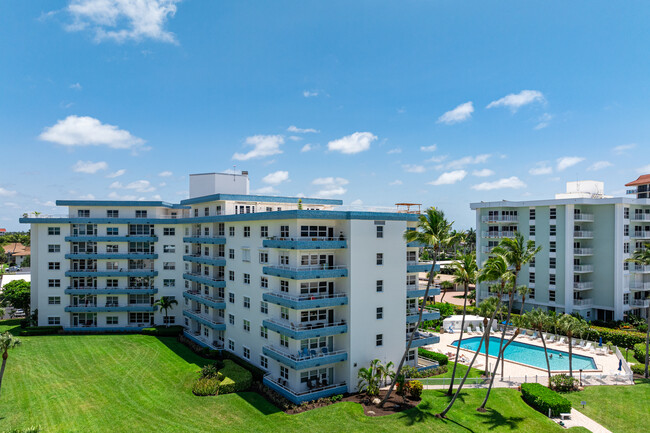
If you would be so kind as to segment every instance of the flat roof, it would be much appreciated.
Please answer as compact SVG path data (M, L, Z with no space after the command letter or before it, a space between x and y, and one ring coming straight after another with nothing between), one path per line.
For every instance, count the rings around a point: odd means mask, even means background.
M300 197L275 196L259 195L231 194L219 194L214 194L182 200L180 203L184 205L215 201L250 201L276 203L298 203L299 199L304 204L337 205L343 205L343 200Z
M579 204L588 205L621 204L629 204L650 205L650 199L641 199L620 197L598 199L588 198L562 199L551 199L541 200L519 201L509 201L505 200L499 201L470 203L471 210L482 208L507 207L524 207L547 206Z
M183 206L180 204L176 204L160 201L135 201L103 200L56 200L56 206L112 206L135 207L162 207L174 209L189 209L189 206Z

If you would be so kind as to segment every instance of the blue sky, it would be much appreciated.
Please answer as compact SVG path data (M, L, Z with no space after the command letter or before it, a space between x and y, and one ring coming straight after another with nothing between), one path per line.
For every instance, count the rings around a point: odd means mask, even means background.
M473 225L470 201L548 198L564 189L564 181L592 179L605 181L607 194L622 195L625 183L649 171L650 64L647 2L553 2L366 1L290 2L140 0L137 4L123 0L30 1L6 0L0 3L0 147L4 162L0 176L0 227L27 229L16 221L23 212L62 213L51 205L55 199L97 198L159 199L176 202L187 196L188 173L248 169L253 192L330 197L365 206L392 206L395 202L412 201L441 207L460 229Z

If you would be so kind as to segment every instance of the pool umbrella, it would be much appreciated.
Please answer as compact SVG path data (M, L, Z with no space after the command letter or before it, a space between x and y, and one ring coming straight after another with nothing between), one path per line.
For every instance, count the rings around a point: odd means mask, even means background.
M599 347L602 347L602 337L599 337Z
M622 359L619 359L619 365L618 370L621 371L622 369Z

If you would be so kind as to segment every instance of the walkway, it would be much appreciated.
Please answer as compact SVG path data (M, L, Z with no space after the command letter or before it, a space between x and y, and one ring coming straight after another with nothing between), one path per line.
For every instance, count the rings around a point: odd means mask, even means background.
M576 427L580 426L588 429L593 433L613 433L595 421L573 408L572 407L571 414L571 419L567 420L562 420L566 428ZM560 420L561 419L556 418L552 419L559 424Z

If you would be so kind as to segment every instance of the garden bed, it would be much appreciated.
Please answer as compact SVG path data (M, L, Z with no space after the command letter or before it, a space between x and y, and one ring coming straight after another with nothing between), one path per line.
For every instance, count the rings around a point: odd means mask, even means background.
M421 398L416 399L412 397L400 397L394 391L389 399L382 408L372 403L372 401L375 397L371 398L364 394L351 394L341 400L341 401L358 403L363 407L364 415L373 417L382 416L398 413L415 407L421 402ZM386 394L386 391L380 391L380 395L376 397L382 401Z

